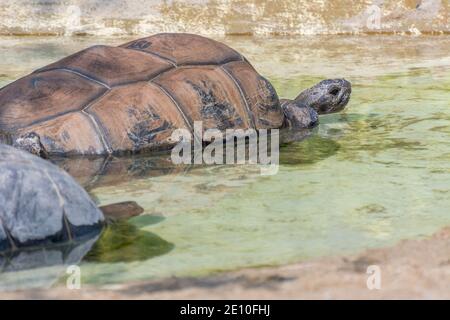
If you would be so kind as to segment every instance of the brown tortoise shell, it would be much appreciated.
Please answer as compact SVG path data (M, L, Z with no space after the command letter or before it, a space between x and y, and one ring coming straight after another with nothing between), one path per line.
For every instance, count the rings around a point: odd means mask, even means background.
M49 154L99 154L133 152L148 150L170 149L175 142L169 138L175 129L184 128L192 130L194 121L203 121L203 129L216 128L220 129L277 128L282 125L283 117L278 98L273 86L257 72L242 55L222 43L196 35L186 34L158 34L127 43L118 47L104 46L93 46L40 69L0 90L0 130L9 133L13 139L30 132L38 133L45 148Z

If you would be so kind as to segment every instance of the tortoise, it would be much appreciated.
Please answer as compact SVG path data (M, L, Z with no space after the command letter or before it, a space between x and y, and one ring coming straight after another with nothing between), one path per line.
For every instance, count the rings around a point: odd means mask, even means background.
M34 247L51 246L58 244L78 242L98 235L109 219L120 219L138 215L144 210L134 202L125 202L113 204L98 208L83 188L77 184L71 176L55 165L30 153L0 143L0 263L3 256L7 256L12 252Z
M305 129L313 127L318 123L318 115L341 111L350 100L351 84L344 79L326 80L301 93L294 100L280 99L271 83L257 72L245 57L225 44L197 35L182 33L163 33L129 42L116 47L112 46L98 45L88 48L42 68L0 89L0 141L45 157L52 155L101 155L131 153L160 150L169 150L178 142L170 137L176 128L192 130L194 121L203 121L203 129L265 129L284 128Z

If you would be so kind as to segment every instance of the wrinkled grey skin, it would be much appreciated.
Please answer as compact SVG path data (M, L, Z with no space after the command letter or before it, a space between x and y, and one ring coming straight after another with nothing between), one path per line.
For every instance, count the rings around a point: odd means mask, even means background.
M45 244L50 244L75 241L93 233L99 233L104 224L104 216L91 199L84 189L77 184L73 178L53 164L30 154L5 145L0 144L0 254L4 255L17 249Z

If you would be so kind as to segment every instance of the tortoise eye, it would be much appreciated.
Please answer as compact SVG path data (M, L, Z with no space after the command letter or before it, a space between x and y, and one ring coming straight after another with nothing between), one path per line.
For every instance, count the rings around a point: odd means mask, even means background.
M334 96L337 96L339 94L340 90L339 88L333 88L333 89L329 91L329 95L330 94Z

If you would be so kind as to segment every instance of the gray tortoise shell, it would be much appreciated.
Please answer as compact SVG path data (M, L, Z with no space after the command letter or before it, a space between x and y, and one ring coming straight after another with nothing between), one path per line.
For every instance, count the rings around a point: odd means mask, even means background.
M103 224L104 218L102 213L97 207L83 188L78 185L72 177L62 170L49 162L27 153L5 145L0 144L0 253L11 249L46 244L65 242L78 239L94 232L99 232Z

